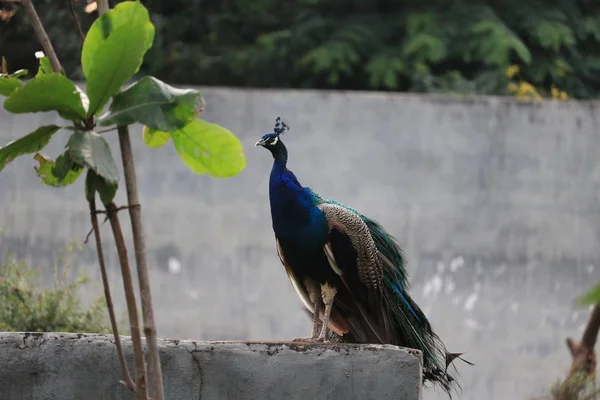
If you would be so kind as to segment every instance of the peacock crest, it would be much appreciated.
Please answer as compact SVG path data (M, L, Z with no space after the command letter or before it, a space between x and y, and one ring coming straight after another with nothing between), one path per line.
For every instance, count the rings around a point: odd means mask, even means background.
M289 125L288 125L279 117L277 117L275 121L274 132L278 137L282 135L287 131L289 131Z

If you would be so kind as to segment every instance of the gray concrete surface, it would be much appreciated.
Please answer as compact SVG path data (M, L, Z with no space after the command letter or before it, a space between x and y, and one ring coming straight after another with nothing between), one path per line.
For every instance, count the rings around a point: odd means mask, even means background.
M214 342L163 340L159 342L163 370L166 398L170 400L200 399L205 400L305 400L309 399L320 400L419 400L421 376L421 352L385 345L333 345L272 342ZM134 399L133 395L120 385L121 373L112 336L51 333L0 333L0 400L107 400ZM130 367L133 368L130 337L123 337L123 344Z
M170 143L162 149L144 148L139 127L133 127L135 154L144 212L159 335L165 337L216 340L286 340L309 333L310 325L276 255L270 220L267 183L271 162L269 152L252 146L259 136L271 130L275 117L280 116L292 127L284 139L290 151L290 167L302 182L327 197L346 203L383 223L401 242L407 253L413 283L411 292L451 351L463 351L475 367L459 364L462 379L462 399L525 399L545 391L568 370L569 357L563 341L567 335L580 335L589 310L574 308L574 298L600 279L600 255L597 244L600 236L600 132L598 103L570 102L524 102L492 97L454 99L432 96L341 92L205 89L206 119L226 126L241 138L247 155L247 169L237 177L223 181L193 174L179 159ZM58 247L76 238L81 243L89 228L82 180L63 190L38 185L31 157L22 157L0 173L0 251L9 250L28 258L36 267L50 263ZM0 110L0 143L33 130L38 124L56 122L51 114L14 117ZM76 263L98 277L93 248L88 245ZM64 144L67 132L59 133L45 152L56 157ZM112 279L119 279L115 252L109 256ZM424 399L444 398L435 391L425 390ZM120 285L115 285L120 311L124 311ZM118 148L115 133L107 133L115 153ZM103 236L111 244L108 225ZM124 193L118 194L118 203L124 203Z

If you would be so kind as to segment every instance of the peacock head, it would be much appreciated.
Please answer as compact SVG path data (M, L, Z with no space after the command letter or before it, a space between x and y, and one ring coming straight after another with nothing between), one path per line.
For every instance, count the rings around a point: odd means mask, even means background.
M275 124L274 131L270 133L263 135L260 140L255 143L255 146L260 146L264 147L274 153L280 148L284 147L280 140L280 136L284 134L288 129L289 131L289 126L282 121L280 117L277 117Z

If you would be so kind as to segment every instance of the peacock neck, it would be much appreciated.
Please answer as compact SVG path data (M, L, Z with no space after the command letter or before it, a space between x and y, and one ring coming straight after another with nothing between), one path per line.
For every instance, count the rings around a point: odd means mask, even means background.
M272 153L274 160L274 166L276 165L280 167L286 167L288 159L288 152L286 147L280 139L277 144L270 149Z
M320 211L315 205L315 199L313 194L302 186L292 171L287 168L287 151L283 143L278 143L277 148L272 149L274 160L269 183L269 193L273 226L275 233L278 237L285 237L292 238L296 237L305 239L308 232L319 245L324 240L327 230L326 220Z

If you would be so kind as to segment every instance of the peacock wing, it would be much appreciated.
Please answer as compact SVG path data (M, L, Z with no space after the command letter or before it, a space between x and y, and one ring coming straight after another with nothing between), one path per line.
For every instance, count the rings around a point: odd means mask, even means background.
M383 304L383 265L374 241L366 224L356 212L337 204L323 203L318 206L327 219L329 227L329 239L323 248L331 267L340 277L343 284L342 290L338 289L336 301L342 312L348 316L349 325L355 329L352 333L364 341L387 343L391 340L393 333L391 318Z
M285 269L287 275L291 282L294 289L304 305L311 313L315 312L314 306L311 302L306 287L300 282L298 280L291 266L287 263L282 249L279 243L279 239L276 239L276 243L277 251L279 258Z

